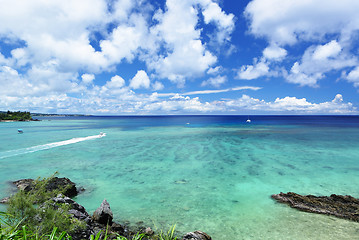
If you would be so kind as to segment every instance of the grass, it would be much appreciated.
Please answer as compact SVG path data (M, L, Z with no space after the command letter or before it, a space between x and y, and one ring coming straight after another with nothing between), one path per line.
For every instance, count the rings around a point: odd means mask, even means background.
M65 189L58 189L53 191L49 191L45 188L49 182L56 174L48 178L38 179L33 182L31 191L25 191L21 190L9 198L9 203L7 208L7 212L0 212L0 240L72 240L71 234L86 228L86 223L72 217L68 212L71 206L65 203L61 204L53 202L50 199L67 190ZM95 235L90 236L90 240L106 240L115 236L115 240L177 240L175 233L175 229L176 225L172 225L168 231L159 230L159 234L149 236L142 232L138 232L134 235L128 238L119 235L112 232L109 233L107 227L105 232L100 231Z

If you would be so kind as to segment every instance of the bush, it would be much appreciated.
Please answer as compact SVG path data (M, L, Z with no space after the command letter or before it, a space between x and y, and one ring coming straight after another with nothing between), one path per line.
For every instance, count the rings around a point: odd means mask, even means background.
M57 196L59 194L63 194L66 190L66 188L58 189L52 191L48 191L46 187L55 175L48 178L40 179L35 180L32 184L32 189L28 192L21 190L12 196L11 196L7 210L8 215L13 217L9 218L9 220L13 224L17 222L21 222L19 227L27 226L28 230L35 233L39 236L42 236L50 233L56 227L59 232L65 231L70 234L85 228L86 224L79 220L72 217L68 212L71 206L65 203L56 203L49 199Z

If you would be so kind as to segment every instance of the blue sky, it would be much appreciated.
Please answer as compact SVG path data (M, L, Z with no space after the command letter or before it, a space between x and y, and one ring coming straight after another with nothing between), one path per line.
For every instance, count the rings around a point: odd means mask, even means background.
M0 0L0 110L24 110L47 113L76 113L106 115L195 114L358 114L359 102L359 13L359 2L355 0L312 0L308 1L286 0L254 0L250 1L210 0L173 0L157 1L135 0L54 0L50 1L34 0Z

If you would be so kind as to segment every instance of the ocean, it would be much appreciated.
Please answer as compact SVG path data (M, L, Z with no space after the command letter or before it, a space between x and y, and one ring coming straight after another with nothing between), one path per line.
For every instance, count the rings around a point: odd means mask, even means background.
M115 221L135 225L140 224L154 228L167 229L176 223L176 230L181 234L196 230L204 231L216 240L259 239L359 239L359 223L328 216L301 212L271 200L271 194L290 191L302 194L324 195L337 194L359 196L359 116L249 116L252 122L246 124L247 116L161 116L111 117L89 116L85 117L43 117L37 122L5 122L0 124L0 198L7 196L12 190L9 181L27 178L47 177L58 171L60 177L67 177L87 190L75 198L91 214L105 198L109 203L114 214ZM19 128L23 129L23 134L16 133ZM99 137L100 132L106 133L105 137Z

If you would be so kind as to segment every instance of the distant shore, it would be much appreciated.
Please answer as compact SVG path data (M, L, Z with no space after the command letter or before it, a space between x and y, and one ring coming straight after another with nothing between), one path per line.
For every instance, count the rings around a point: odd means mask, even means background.
M0 120L0 122L25 122L38 121L42 121L38 119L33 119L31 120Z

